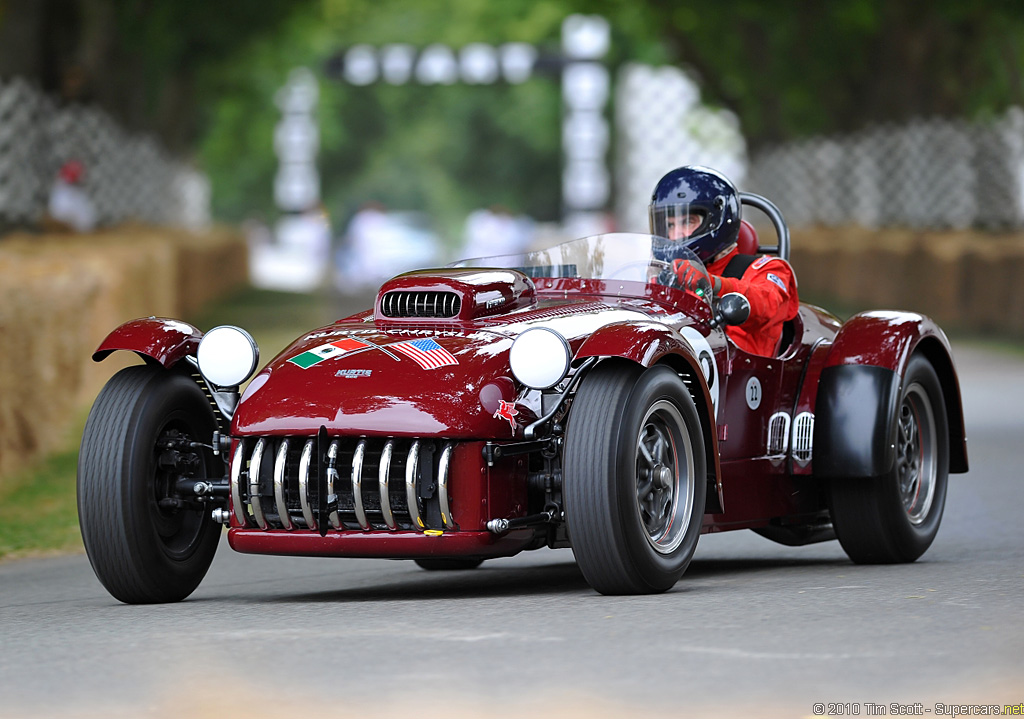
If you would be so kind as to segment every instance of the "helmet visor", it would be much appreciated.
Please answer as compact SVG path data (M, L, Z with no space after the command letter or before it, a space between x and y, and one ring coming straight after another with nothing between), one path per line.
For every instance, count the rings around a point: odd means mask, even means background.
M649 209L651 233L657 236L663 237L673 241L686 241L694 239L703 234L708 228L708 214L704 208L700 208L687 204L674 204L658 206L651 205Z

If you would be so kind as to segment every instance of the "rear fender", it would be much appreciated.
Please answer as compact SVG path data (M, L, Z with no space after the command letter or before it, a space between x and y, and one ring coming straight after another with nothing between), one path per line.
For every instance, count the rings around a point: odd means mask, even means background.
M856 315L846 322L837 335L821 372L815 406L814 451L814 475L821 477L875 477L890 471L895 457L895 419L905 371L911 355L918 351L930 361L942 385L949 430L950 472L966 472L968 468L965 431L960 390L948 339L932 320L920 314L901 312L868 312Z
M724 501L721 477L715 408L702 365L693 347L685 338L659 323L626 321L607 325L597 330L584 342L575 356L576 361L592 357L620 357L634 362L646 368L662 363L670 366L678 373L688 378L687 384L702 419L701 425L705 448L710 483L715 491L708 493L706 512L724 512ZM715 359L709 357L704 360L713 364ZM717 497L718 507L714 506Z
M190 324L173 319L150 317L134 320L124 323L109 334L92 355L93 361L100 362L114 351L123 350L132 351L140 356L148 363L157 363L168 369L187 356L195 356L202 334L200 330Z

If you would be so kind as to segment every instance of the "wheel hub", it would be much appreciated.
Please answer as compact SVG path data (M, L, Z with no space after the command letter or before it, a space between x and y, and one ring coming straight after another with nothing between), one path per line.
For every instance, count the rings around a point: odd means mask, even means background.
M935 455L937 444L934 416L922 386L915 383L909 388L901 406L898 420L896 450L896 471L902 503L912 523L919 524L928 516L934 494L937 468Z
M651 407L642 423L637 443L636 472L637 480L636 503L644 531L650 544L660 553L669 553L677 547L683 538L692 508L693 496L688 484L692 479L692 453L681 415L675 406L665 401L659 401Z

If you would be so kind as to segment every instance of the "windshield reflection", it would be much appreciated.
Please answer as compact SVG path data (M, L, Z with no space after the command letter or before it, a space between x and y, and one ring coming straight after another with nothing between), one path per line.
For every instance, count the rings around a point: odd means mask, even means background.
M532 278L565 278L649 282L667 285L673 285L672 260L689 262L703 281L699 283L697 294L710 297L710 284L705 267L696 256L682 245L653 235L630 233L608 233L573 240L548 248L517 254L471 258L452 263L450 267L480 267L516 269Z

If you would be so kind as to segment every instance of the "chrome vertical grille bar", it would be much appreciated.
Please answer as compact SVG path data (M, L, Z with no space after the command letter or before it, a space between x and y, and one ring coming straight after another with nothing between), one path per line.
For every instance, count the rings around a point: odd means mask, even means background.
M450 461L453 447L452 444L446 444L440 456L438 474L439 499L443 526L447 529L455 529L455 524L450 510L448 486Z
M310 438L305 444L301 453L299 464L299 488L300 502L304 519L308 529L316 530L317 528L312 507L309 500L309 477L312 454L315 441Z
M381 510L386 524L388 528L393 530L397 528L391 508L390 504L389 487L389 474L394 442L389 439L385 444L381 455L378 474L378 480Z
M418 530L426 529L419 511L417 484L419 453L419 440L414 440L409 450L406 465L406 495L409 512L414 528Z
M357 445L353 457L351 468L351 484L352 488L354 509L357 521L362 529L366 530L371 528L366 516L361 490L362 484L362 471L366 445L366 439L361 439Z
M287 459L288 446L289 444L288 439L283 439L277 453L274 471L274 492L276 508L283 528L287 530L292 530L294 526L289 515L285 495L285 474Z
M249 524L247 515L241 495L241 490L240 477L245 459L244 448L245 444L244 440L239 440L236 448L231 466L230 482L233 511L239 526L245 527Z
M814 414L807 412L797 415L794 421L792 451L794 459L802 466L806 465L811 460L813 453Z
M253 514L258 526L262 529L266 530L268 526L263 510L261 502L259 482L260 471L265 445L265 440L261 437L257 442L250 462L249 475L249 496L250 504Z
M336 464L339 448L339 444L338 440L334 440L329 447L327 455L328 460L327 477L327 487L328 501L332 496L336 496L337 488L335 482L340 483L340 476L336 468ZM337 510L329 514L328 520L331 526L335 529L342 529L342 524Z

